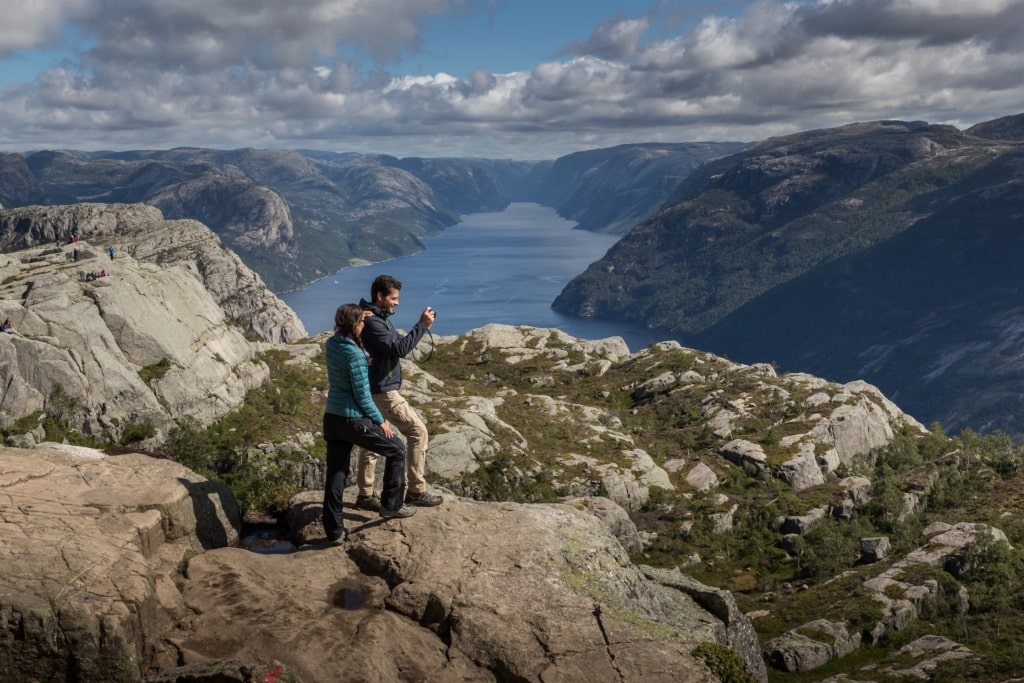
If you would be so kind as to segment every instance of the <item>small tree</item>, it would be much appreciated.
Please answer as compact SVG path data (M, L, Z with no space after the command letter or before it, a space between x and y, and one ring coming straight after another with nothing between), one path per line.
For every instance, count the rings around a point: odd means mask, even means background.
M68 427L71 419L80 406L80 399L74 396L70 395L60 383L55 383L52 388L46 400L44 409L48 417L63 427Z

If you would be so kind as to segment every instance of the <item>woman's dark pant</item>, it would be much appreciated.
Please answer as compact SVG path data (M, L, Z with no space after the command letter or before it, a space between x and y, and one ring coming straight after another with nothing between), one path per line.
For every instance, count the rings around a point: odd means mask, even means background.
M367 418L348 418L325 412L323 423L323 432L326 443L326 462L327 466L323 513L323 526L329 540L338 537L343 526L342 509L342 495L347 484L352 446L357 445L385 457L385 464L381 498L381 506L392 510L401 508L404 502L405 474L405 447L396 434L390 440L385 436L381 427Z

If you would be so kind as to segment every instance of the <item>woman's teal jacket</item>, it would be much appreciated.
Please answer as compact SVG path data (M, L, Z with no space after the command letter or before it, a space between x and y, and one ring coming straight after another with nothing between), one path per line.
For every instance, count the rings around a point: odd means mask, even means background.
M385 420L373 401L370 390L367 359L363 349L351 339L336 333L325 342L325 354L329 384L328 396L325 411L339 416L355 418L368 417L376 424L382 424Z

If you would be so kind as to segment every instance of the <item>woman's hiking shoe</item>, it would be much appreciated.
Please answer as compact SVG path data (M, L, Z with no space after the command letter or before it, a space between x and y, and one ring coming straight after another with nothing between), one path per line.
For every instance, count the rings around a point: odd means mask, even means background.
M380 508L379 513L381 517L386 519L397 518L407 518L413 516L417 510L413 507L408 505L403 505L397 509L390 509L383 507Z
M372 511L376 512L380 510L380 501L378 496L374 495L366 496L362 495L358 495L355 501L354 506L355 508Z
M405 504L420 507L431 507L440 505L443 501L442 496L428 493L427 491L420 493L407 493L405 499Z

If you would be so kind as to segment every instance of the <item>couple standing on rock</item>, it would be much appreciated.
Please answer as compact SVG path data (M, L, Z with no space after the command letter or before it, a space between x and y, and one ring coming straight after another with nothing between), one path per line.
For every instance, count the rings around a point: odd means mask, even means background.
M342 493L347 484L353 446L360 446L357 456L358 495L354 507L378 512L385 519L411 517L416 508L440 505L443 497L427 492L424 476L428 432L422 420L401 394L401 358L411 352L433 323L436 314L428 305L414 327L405 335L399 334L388 320L399 303L401 283L389 275L380 275L371 285L371 301L341 305L335 313L335 334L324 343L329 389L323 427L327 450L327 468L322 523L330 543L342 543L348 535L342 519ZM381 496L373 494L377 453L386 458ZM404 434L408 442L409 456L395 429ZM408 473L408 492L404 490Z

